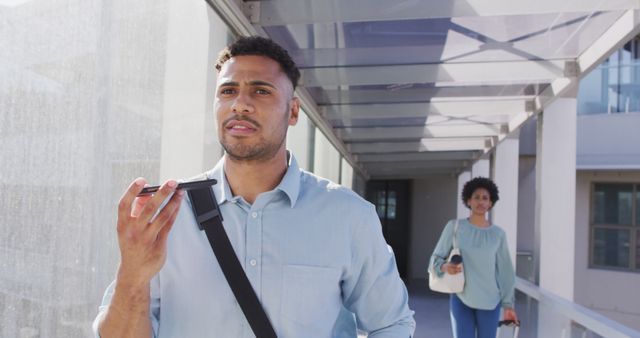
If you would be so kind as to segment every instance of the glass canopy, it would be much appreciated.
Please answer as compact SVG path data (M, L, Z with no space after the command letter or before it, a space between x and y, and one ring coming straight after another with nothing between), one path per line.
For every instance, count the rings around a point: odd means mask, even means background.
M238 10L246 17L233 21L233 1L227 0L224 6L213 4L243 34L262 34L275 40L288 50L302 71L301 87L297 92L304 97L305 111L323 122L320 128L353 165L370 178L411 178L434 174L454 174L467 169L477 159L488 156L498 143L559 96L574 88L582 77L634 34L638 19L634 11L639 5L637 1L572 0L564 2L545 0L532 2L461 0L451 2L406 0L390 3L384 0L332 1L289 0L247 1ZM442 159L424 155L430 153L452 153Z

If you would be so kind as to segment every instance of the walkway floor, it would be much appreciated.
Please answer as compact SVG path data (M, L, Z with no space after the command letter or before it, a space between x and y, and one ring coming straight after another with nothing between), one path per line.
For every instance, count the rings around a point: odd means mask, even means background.
M409 293L409 304L411 309L415 311L416 329L414 338L453 338L449 314L449 296L444 294L433 292L428 287L428 279L420 280L416 279L410 281L407 285ZM516 311L518 312L520 319L526 323L520 330L520 338L530 338L534 330L529 326L535 321L531 318L527 317L527 312L522 300L516 299ZM505 338L513 336L513 329L504 327L498 333L498 337Z
M414 317L416 321L416 330L413 338L453 338L449 314L449 296L444 294L433 292L428 287L428 281L415 279L408 282L407 287L409 294L409 306L415 313ZM520 329L520 338L531 338L533 330L526 325ZM498 338L511 338L513 334L512 328L504 328L498 332ZM525 317L525 309L521 300L516 300L516 309L521 320ZM366 338L365 334L357 336L360 338Z
M407 286L409 293L409 304L411 309L415 311L416 329L414 338L447 338L452 337L449 314L449 300L448 295L436 293L429 290L427 279L421 280L416 279L409 282Z

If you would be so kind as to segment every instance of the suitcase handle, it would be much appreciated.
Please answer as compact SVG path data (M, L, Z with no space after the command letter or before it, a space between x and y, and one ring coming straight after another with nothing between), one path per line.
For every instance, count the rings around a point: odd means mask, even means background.
M513 333L513 338L518 338L519 334L520 323L519 321L507 320L503 320L498 323L498 328L499 328L504 325L504 326L513 327L514 332Z
M507 320L503 320L498 323L498 327L505 326L515 327L519 327L520 326L520 322L519 321Z

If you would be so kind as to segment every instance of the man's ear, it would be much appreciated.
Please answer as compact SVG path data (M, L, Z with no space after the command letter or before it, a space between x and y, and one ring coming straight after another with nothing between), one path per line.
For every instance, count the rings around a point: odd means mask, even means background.
M293 126L297 124L299 115L300 105L299 99L297 97L293 97L290 101L289 110L289 114L288 125Z

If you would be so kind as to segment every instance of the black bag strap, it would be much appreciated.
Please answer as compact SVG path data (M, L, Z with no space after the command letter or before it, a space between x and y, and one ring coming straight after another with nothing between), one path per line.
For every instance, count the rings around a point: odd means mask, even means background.
M256 338L277 338L276 334L233 249L222 222L223 219L211 187L204 188L188 190L189 196L194 214L201 230L205 231L210 244L224 275Z

